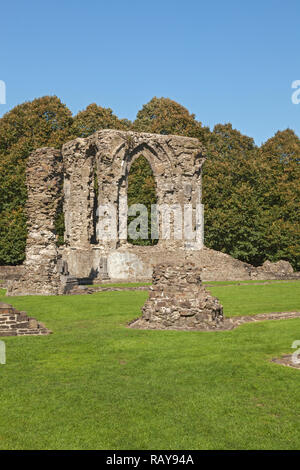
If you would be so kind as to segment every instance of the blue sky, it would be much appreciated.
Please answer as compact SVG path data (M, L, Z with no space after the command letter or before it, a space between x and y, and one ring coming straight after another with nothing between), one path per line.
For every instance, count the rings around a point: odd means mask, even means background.
M12 0L1 2L0 51L0 79L5 81L7 89L7 105L0 105L0 116L19 103L44 95L55 94L75 113L93 102L112 109L120 117L134 119L138 110L154 96L174 99L189 109L203 124L212 127L217 123L231 122L235 128L254 138L257 144L270 138L276 131L291 127L300 136L300 105L291 104L292 82L300 79L300 0L206 0L153 0L149 2L130 0L117 1L75 0Z

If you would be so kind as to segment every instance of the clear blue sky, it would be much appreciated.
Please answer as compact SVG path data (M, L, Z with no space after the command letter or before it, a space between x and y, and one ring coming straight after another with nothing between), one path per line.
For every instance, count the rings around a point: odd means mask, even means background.
M174 99L189 109L203 124L212 127L217 123L231 122L235 128L255 139L258 144L272 136L276 131L290 127L300 135L300 105L291 104L292 82L300 79L300 0L162 0L140 1L132 0L9 0L1 3L0 52L0 79L7 83L7 105L0 105L0 116L17 104L43 95L56 94L75 113L93 102L112 109L120 117L134 119L138 110L154 96Z

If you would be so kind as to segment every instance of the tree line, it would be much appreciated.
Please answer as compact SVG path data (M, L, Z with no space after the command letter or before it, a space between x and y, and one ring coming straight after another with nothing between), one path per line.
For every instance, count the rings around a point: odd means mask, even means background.
M118 118L111 109L92 104L74 116L64 103L56 96L45 96L17 106L0 118L0 264L19 264L24 261L27 229L25 208L26 198L25 170L27 157L35 148L46 147L60 148L66 141L79 137L85 137L100 129L115 129L164 134L174 134L198 138L205 147L207 156L203 174L203 202L205 206L205 245L255 265L260 265L267 259L274 261L281 259L289 260L294 268L300 271L300 140L292 129L279 131L260 147L256 146L253 139L232 128L231 124L217 124L212 130L204 126L183 106L168 98L154 98L144 105L133 122ZM148 206L156 200L155 181L147 160L142 158L136 162L129 174L128 204L140 202ZM57 221L57 228L62 240L63 219Z

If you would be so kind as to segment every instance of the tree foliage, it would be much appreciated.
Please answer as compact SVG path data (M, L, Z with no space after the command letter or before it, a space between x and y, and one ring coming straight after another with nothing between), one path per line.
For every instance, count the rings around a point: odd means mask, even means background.
M71 130L72 134L76 137L86 137L97 131L101 129L112 129L129 130L131 125L130 121L125 119L120 120L117 116L113 114L112 110L109 108L104 108L94 103L88 106L85 110L81 111L74 117Z
M141 110L137 113L137 117L133 124L134 130L141 132L147 132L167 135L168 134L179 135L199 138L203 137L204 134L208 132L208 128L202 128L202 124L196 120L194 114L190 114L188 110L178 103L168 98L161 98L153 97L149 103L145 104Z
M291 130L280 132L266 142L260 149L255 146L253 140L233 129L230 124L215 126L207 148L208 158L204 167L203 190L203 201L205 205L205 242L207 246L227 253L237 258L258 266L267 259L274 261L285 259L291 262L296 269L300 269L299 207L300 199L299 174L300 140Z
M203 201L205 208L205 241L206 245L217 250L226 252L238 258L253 262L260 252L258 245L260 227L256 225L256 217L258 206L256 199L256 193L253 187L253 181L255 177L255 156L256 148L253 140L233 129L231 124L219 125L214 128L207 145L207 159L204 166L203 185ZM261 261L256 258L257 263Z
M132 240L128 237L129 242L135 245L153 245L157 243L157 240L151 238L151 228L152 224L151 217L151 204L157 204L156 187L152 169L147 159L141 155L132 164L128 177L128 190L127 194L128 202L128 206L135 204L142 204L146 206L148 213L148 239L146 240L140 238L136 240ZM128 224L129 224L134 217L128 217Z
M59 148L70 136L69 130L72 120L71 111L55 96L46 96L17 106L3 116L0 120L0 225L1 232L0 243L0 264L17 264L24 261L26 237L26 217L24 209L26 198L25 169L27 157L34 149L47 146Z
M261 172L262 198L265 209L268 216L268 222L265 234L265 241L264 245L265 257L273 261L280 259L285 259L291 262L296 269L300 270L300 140L292 130L287 129L284 131L278 131L275 136L267 141L261 148L259 152L259 157L262 170Z

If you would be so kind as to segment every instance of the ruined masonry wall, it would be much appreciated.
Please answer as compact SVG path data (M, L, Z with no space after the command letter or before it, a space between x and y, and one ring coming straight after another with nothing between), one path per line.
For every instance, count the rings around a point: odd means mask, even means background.
M28 198L26 207L28 219L28 234L26 248L26 259L22 276L16 281L8 281L8 288L7 295L32 295L37 294L54 295L62 293L62 289L60 277L57 268L58 249L56 243L55 220L59 204L62 197L62 163L61 152L57 150L49 148L42 148L32 153L29 157L26 172L26 178L28 193Z
M132 266L127 268L127 261L133 254L116 255L116 250L129 250L134 253L134 248L121 238L111 241L98 240L92 223L95 197L94 183L97 178L99 193L97 205L112 204L117 208L117 222L123 211L121 200L127 195L128 177L131 165L142 154L148 161L154 174L158 204L185 204L192 203L194 208L201 200L201 171L205 159L203 147L197 139L168 135L161 135L111 130L102 130L85 139L77 139L64 145L62 149L64 168L65 247L61 254L68 263L70 274L77 277L85 277L94 276L101 264L101 259L113 253L112 262L108 257L108 270L114 275L118 264L120 273L119 278L147 277L152 274L146 264L136 258ZM170 240L159 240L158 246L162 250L185 249L185 240ZM199 229L195 248L200 249L203 245L203 235Z
M193 263L188 263L184 262L180 264L161 264L155 266L153 276L153 284L150 288L149 293L149 297L142 309L142 317L129 325L134 328L165 329L187 329L207 330L221 328L224 319L223 314L223 307L216 298L211 296L201 284L200 271Z
M19 280L8 281L8 295L24 295L33 294L55 295L65 292L64 277L59 273L58 259L68 264L69 276L77 278L96 277L101 266L109 271L108 258L113 251L132 246L127 244L127 237L110 240L98 240L95 225L95 212L100 205L111 204L115 205L118 224L120 214L125 214L121 202L127 195L128 176L131 165L135 159L142 155L148 160L152 168L157 187L158 204L193 204L194 209L201 201L201 171L204 161L203 148L198 139L167 135L169 136L113 130L102 130L84 139L80 138L67 143L63 146L61 151L50 148L42 148L32 153L28 160L26 174L28 193L27 209L28 221L28 235L26 249L26 259L23 273ZM62 197L65 220L65 246L58 249L56 244L55 219ZM185 249L185 240L159 240L159 247L163 250ZM200 249L203 245L203 232L198 229L194 249ZM127 262L131 255L121 255L120 268L127 270ZM152 274L144 265L134 258L141 273ZM98 185L99 199L95 199L95 185L96 181ZM128 276L135 272L133 265L128 267Z

